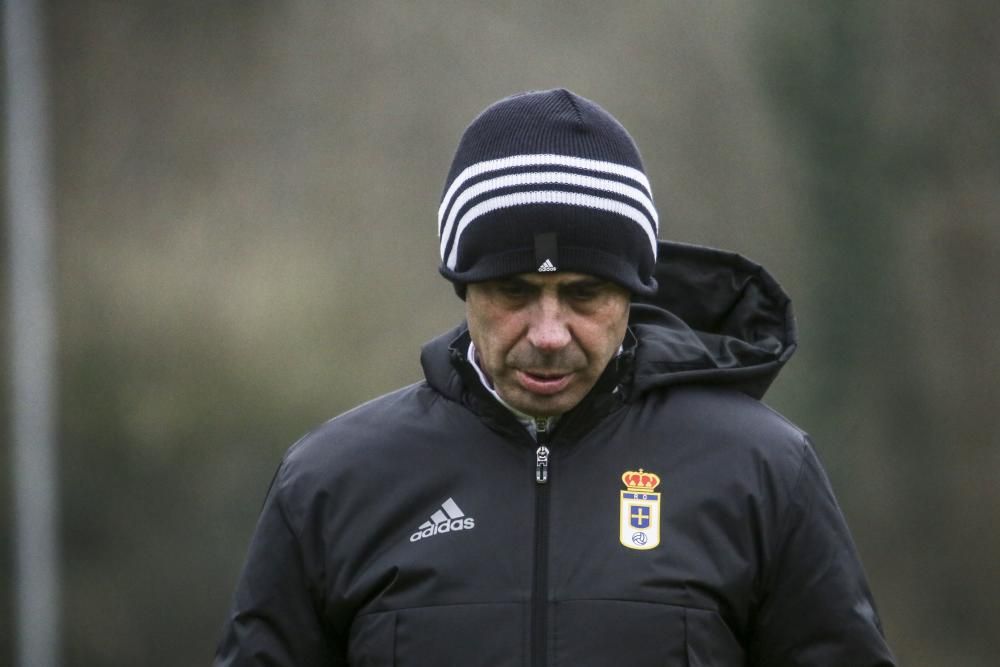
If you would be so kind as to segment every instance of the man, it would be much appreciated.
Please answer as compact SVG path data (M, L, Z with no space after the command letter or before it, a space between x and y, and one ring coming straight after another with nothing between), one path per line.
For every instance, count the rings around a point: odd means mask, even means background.
M265 502L217 655L217 665L544 665L879 666L893 665L858 558L826 477L805 434L758 401L796 345L796 333L788 299L767 272L735 254L657 241L658 221L638 151L624 127L596 104L562 89L522 94L499 101L474 120L461 139L439 208L440 270L465 300L468 322L428 344L421 354L426 380L363 405L329 422L293 446L282 461Z

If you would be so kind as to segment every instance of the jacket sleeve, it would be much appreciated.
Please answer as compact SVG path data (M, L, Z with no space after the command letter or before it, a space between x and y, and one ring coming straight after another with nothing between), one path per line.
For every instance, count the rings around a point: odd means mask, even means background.
M275 667L346 666L343 648L323 622L319 592L299 535L295 531L282 502L281 468L279 469L261 512L216 653L214 667L238 667L261 666Z
M826 475L811 446L806 442L803 462L782 520L772 561L765 568L762 596L749 647L752 665L772 667L811 666L892 667L896 661L887 645L858 555Z

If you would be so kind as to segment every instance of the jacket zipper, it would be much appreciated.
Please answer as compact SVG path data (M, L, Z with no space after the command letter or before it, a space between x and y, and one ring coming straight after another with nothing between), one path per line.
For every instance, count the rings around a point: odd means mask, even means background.
M544 418L537 418L535 422L537 441L535 476L536 486L534 572L531 609L531 667L545 667L547 660L547 625L548 603L547 598L549 522L549 445L551 438L548 420Z
M538 484L545 484L548 482L549 454L549 448L543 444L539 444L536 453L536 475L535 479ZM541 436L541 431L538 435Z

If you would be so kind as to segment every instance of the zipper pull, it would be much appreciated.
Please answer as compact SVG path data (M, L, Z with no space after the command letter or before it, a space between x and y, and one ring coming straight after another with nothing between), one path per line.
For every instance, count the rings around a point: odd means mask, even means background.
M536 451L536 483L541 484L546 484L549 477L549 457L550 449L546 446L550 439L551 434L549 430L551 423L549 418L545 417L535 417L534 422L537 442L539 446Z
M540 445L536 452L536 471L535 475L536 483L541 484L547 484L549 472L549 449L544 445Z

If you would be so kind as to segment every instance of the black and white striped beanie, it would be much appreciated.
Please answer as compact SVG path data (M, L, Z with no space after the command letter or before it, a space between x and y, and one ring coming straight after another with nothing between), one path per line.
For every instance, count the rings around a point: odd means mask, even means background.
M622 125L600 106L565 89L517 94L489 106L465 129L450 169L438 213L441 260L440 271L464 298L464 285L524 272L570 271L594 275L620 284L634 294L651 295L657 287L653 274L657 249L658 219L637 146Z

